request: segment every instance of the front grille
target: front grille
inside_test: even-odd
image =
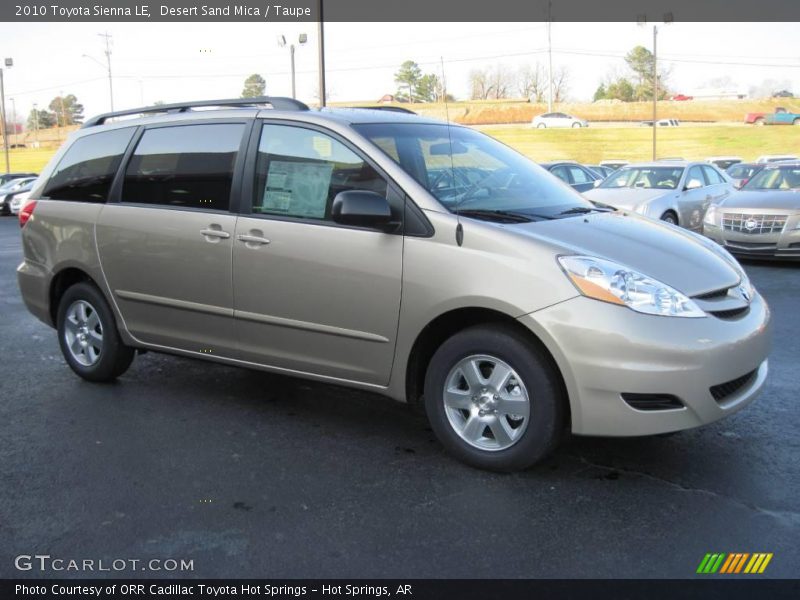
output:
[[[717,311],[710,311],[710,315],[711,314],[718,318],[725,319],[732,319],[745,314],[749,311],[749,306],[739,308],[727,310]]]
[[[752,371],[733,380],[711,387],[710,392],[714,399],[719,403],[723,401],[738,391],[750,382],[755,377],[757,370]]]
[[[622,393],[621,395],[624,401],[630,406],[638,410],[647,411],[669,410],[683,407],[683,404],[676,396],[668,394],[652,394],[630,393]]]
[[[750,214],[738,213],[724,213],[722,220],[722,225],[724,230],[747,234],[766,234],[781,233],[786,223],[787,215]]]

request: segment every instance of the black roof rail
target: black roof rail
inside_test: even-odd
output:
[[[394,112],[410,114],[416,115],[417,113],[409,109],[403,107],[387,105],[380,106],[361,106],[345,107],[349,109],[374,110],[378,110],[390,112]]]
[[[81,128],[85,128],[104,124],[107,120],[115,117],[154,113],[176,113],[187,112],[193,108],[204,107],[242,107],[269,104],[273,109],[291,111],[305,111],[310,110],[307,105],[295,99],[284,97],[276,97],[263,96],[259,97],[197,101],[158,105],[105,113],[93,117],[85,122]]]

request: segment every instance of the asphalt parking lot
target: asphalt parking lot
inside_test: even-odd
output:
[[[62,360],[54,332],[26,312],[17,289],[15,269],[21,258],[17,220],[0,218],[0,492],[0,577],[83,575],[79,573],[18,572],[13,557],[22,554],[46,554],[67,559],[192,558],[195,577],[325,578],[342,577],[689,577],[707,552],[774,552],[766,577],[796,577],[800,560],[800,407],[800,265],[746,263],[749,274],[772,308],[775,332],[769,383],[763,395],[747,409],[711,426],[666,437],[624,439],[572,438],[544,465],[517,475],[494,475],[463,466],[446,456],[421,417],[382,397],[267,374],[150,353],[137,358],[129,372],[114,385],[89,384],[75,377]],[[119,575],[168,576],[127,571]]]

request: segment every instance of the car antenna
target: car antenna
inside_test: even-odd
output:
[[[451,131],[451,125],[449,117],[449,107],[447,95],[446,78],[443,57],[440,57],[442,76],[442,91],[445,107],[450,158],[452,183],[454,190],[456,187],[456,179],[454,165],[452,136]],[[460,220],[459,209],[459,202],[457,201],[455,207],[455,211],[457,219],[457,223],[455,235],[458,246],[462,246],[463,242],[463,227]]]

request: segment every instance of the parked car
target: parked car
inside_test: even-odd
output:
[[[702,221],[707,207],[731,194],[734,190],[732,182],[714,166],[706,163],[669,161],[629,165],[620,169],[594,189],[583,194],[588,199],[657,219],[697,231],[702,230]]]
[[[139,348],[280,373],[381,393],[402,401],[423,403],[433,431],[450,452],[471,465],[496,470],[518,470],[546,457],[562,433],[634,436],[681,430],[718,420],[748,405],[766,383],[770,337],[769,310],[735,259],[704,237],[648,219],[598,208],[519,153],[474,129],[406,114],[366,110],[313,110],[289,98],[248,98],[138,108],[90,118],[54,155],[19,214],[24,258],[17,271],[21,295],[31,313],[54,328],[66,363],[87,381],[109,381],[124,374]],[[450,186],[436,182],[443,164],[451,168]]]
[[[706,158],[706,162],[713,164],[721,170],[726,172],[731,166],[742,162],[744,160],[740,157],[736,156],[714,156]]]
[[[14,172],[10,173],[0,174],[0,185],[3,185],[12,180],[27,177],[36,177],[39,175],[37,173],[27,172]]]
[[[761,163],[738,163],[733,165],[726,170],[727,175],[732,179],[735,187],[740,188],[748,182],[751,177],[764,168],[765,164]]]
[[[745,123],[759,125],[800,125],[800,113],[792,112],[783,107],[776,107],[774,113],[769,114],[761,112],[753,112],[745,114]]]
[[[694,99],[693,96],[690,96],[682,94],[676,94],[671,97],[671,100],[676,101],[689,101]]]
[[[587,165],[587,167],[596,173],[601,179],[605,179],[607,177],[617,169],[606,166],[600,165]]]
[[[19,192],[11,196],[9,203],[10,213],[13,215],[18,215],[29,198],[30,196],[30,188]]]
[[[675,119],[660,119],[656,121],[657,127],[676,127],[680,126],[679,120]],[[641,126],[653,127],[653,120],[645,120],[640,123]]]
[[[798,157],[794,155],[790,155],[762,155],[757,158],[756,163],[763,164],[778,162],[797,161]]]
[[[774,98],[794,98],[794,94],[791,92],[787,90],[780,90],[782,91],[777,91],[771,96]]]
[[[4,198],[4,206],[7,206],[8,214],[17,215],[21,205],[27,198],[27,196],[35,184],[36,178],[29,179],[29,180],[14,191],[8,194]]]
[[[554,162],[540,163],[541,166],[566,183],[579,192],[584,192],[593,188],[595,181],[602,180],[603,178],[590,169],[574,162],[562,161],[564,162]]]
[[[532,122],[532,126],[536,128],[575,128],[588,127],[588,121],[564,113],[556,112],[539,115],[533,118]]]
[[[704,221],[704,234],[734,254],[744,257],[792,259],[800,259],[800,162],[769,164],[754,175],[740,191],[711,206],[707,212]]]
[[[35,177],[21,177],[23,178],[13,179],[0,186],[0,215],[5,216],[11,214],[10,205],[11,196],[18,191],[25,185],[35,180]]]
[[[612,168],[610,169],[616,170],[621,167],[626,166],[630,164],[628,160],[614,159],[610,159],[608,160],[603,160],[599,162],[600,166],[605,167]]]

